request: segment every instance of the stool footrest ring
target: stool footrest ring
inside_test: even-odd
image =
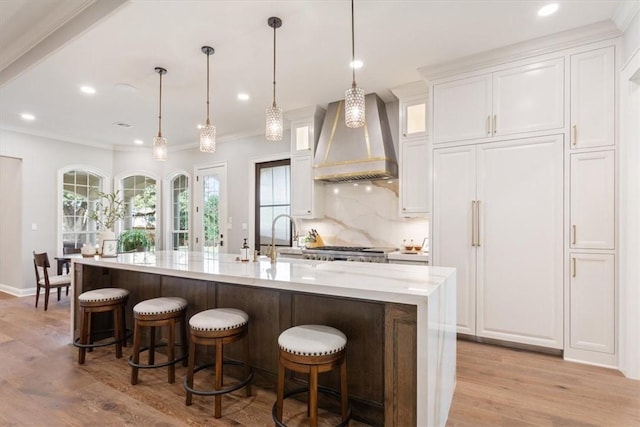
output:
[[[80,348],[91,349],[101,347],[109,346],[115,344],[119,342],[124,342],[133,335],[131,329],[125,329],[125,336],[121,339],[112,338],[106,342],[101,342],[90,344],[80,344],[80,338],[76,338],[72,343],[74,347]],[[113,329],[109,329],[107,330],[95,331],[95,333],[109,332],[113,332]]]
[[[206,391],[202,390],[197,390],[193,388],[188,386],[187,381],[188,378],[185,376],[183,384],[185,390],[197,395],[210,396],[215,395],[219,395],[229,393],[244,387],[252,381],[254,375],[252,367],[250,369],[250,373],[247,378],[239,382],[228,387],[217,390]],[[194,369],[194,376],[196,372],[197,372],[207,368],[215,366],[215,363],[209,363],[198,367]],[[223,362],[223,366],[229,364],[239,366],[244,366],[242,362],[228,360]]]
[[[323,386],[318,385],[318,392],[332,396],[332,397],[340,399],[341,398],[340,394],[333,390]],[[283,394],[283,400],[298,394],[301,394],[309,391],[307,387],[303,387],[292,390],[288,392]],[[352,417],[352,413],[351,404],[349,403],[347,411],[347,416],[335,427],[343,427],[347,426]],[[272,417],[277,427],[288,427],[282,422],[277,419],[277,401],[272,408]]]
[[[133,356],[129,356],[128,363],[130,366],[142,369],[146,369],[159,368],[175,364],[188,358],[187,354],[186,354],[169,361],[161,363],[149,365],[150,364],[144,364],[134,363],[132,360]],[[162,343],[155,346],[154,349],[165,347],[167,347],[168,343]],[[139,350],[139,354],[150,349],[150,347],[144,347]],[[175,346],[179,347],[179,343],[174,343]]]

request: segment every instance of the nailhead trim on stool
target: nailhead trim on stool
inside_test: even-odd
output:
[[[131,384],[135,385],[138,381],[138,370],[155,368],[168,367],[168,383],[175,383],[175,363],[182,361],[184,366],[187,366],[187,348],[186,315],[187,301],[179,297],[159,297],[139,302],[133,307],[134,321],[134,336],[133,351],[128,363],[132,367],[131,376]],[[167,344],[156,345],[155,327],[166,327],[168,331]],[[182,353],[180,357],[175,356],[175,323],[180,321],[180,329]],[[155,349],[162,346],[167,346],[167,362],[155,364]],[[149,335],[149,347],[141,348],[142,327],[150,327],[151,331]],[[141,351],[148,351],[148,364],[140,364],[140,355]]]
[[[244,311],[231,308],[219,308],[202,311],[191,317],[189,322],[190,330],[189,364],[187,374],[184,381],[184,388],[186,392],[186,406],[192,405],[192,395],[215,396],[214,418],[221,418],[221,401],[222,395],[239,389],[246,386],[246,393],[247,397],[251,396],[251,382],[253,378],[253,372],[250,365],[249,348],[248,327],[249,316]],[[223,346],[244,339],[244,362],[229,361],[225,363],[244,366],[244,379],[223,388]],[[193,386],[194,373],[215,365],[215,379],[214,390],[196,390]],[[195,367],[196,345],[215,346],[215,362]]]
[[[317,395],[319,391],[339,398],[341,402],[341,415],[342,419],[339,426],[346,426],[351,418],[351,408],[348,401],[347,385],[346,352],[347,336],[339,330],[325,325],[300,325],[288,329],[281,333],[278,339],[280,350],[278,364],[277,389],[277,399],[272,408],[272,417],[278,427],[286,425],[282,422],[284,398],[308,391],[309,396],[308,405],[308,414],[311,427],[317,427]],[[309,374],[309,388],[303,388],[284,393],[285,385],[285,369],[296,372]],[[330,371],[340,367],[340,394],[318,385],[318,374]]]
[[[116,358],[122,357],[122,345],[126,346],[127,333],[125,322],[125,314],[124,309],[127,303],[129,295],[129,290],[118,288],[103,288],[84,292],[78,296],[78,305],[80,316],[80,327],[78,339],[74,340],[74,346],[79,347],[78,364],[84,364],[86,355],[86,350],[114,344],[116,345]],[[113,340],[105,342],[93,343],[93,337],[90,325],[92,313],[113,312]]]

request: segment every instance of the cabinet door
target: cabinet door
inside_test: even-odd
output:
[[[428,154],[428,146],[426,138],[401,142],[400,149],[401,162],[400,163],[400,172],[401,176],[400,185],[400,198],[401,216],[423,215],[429,212],[430,180]]]
[[[311,120],[304,120],[302,121],[295,121],[291,123],[291,152],[293,155],[304,154],[313,154],[314,143],[313,134],[313,126]]]
[[[475,198],[475,148],[470,146],[434,150],[433,221],[433,233],[431,249],[433,265],[452,267],[456,268],[457,294],[457,324],[459,333],[475,335],[476,329],[476,252],[472,244],[472,202]]]
[[[530,138],[513,141],[477,145],[477,178],[479,209],[478,221],[480,234],[477,251],[477,336],[554,348],[563,348],[563,136],[555,135],[548,137]]]
[[[506,135],[551,129],[561,129],[564,125],[563,117],[564,111],[564,74],[563,59],[561,58],[509,69],[494,73],[493,78],[493,135]]]
[[[316,201],[315,183],[313,179],[313,160],[310,154],[305,156],[293,156],[291,159],[291,208],[292,216],[307,218],[312,218],[318,214],[317,207],[313,205]]]
[[[485,74],[479,76],[436,85],[433,90],[434,105],[433,122],[434,144],[452,141],[485,138],[490,137],[490,126],[489,119],[491,115],[491,74]]]
[[[570,331],[570,347],[577,349],[595,351],[614,354],[615,348],[615,305],[614,254],[586,254],[572,253],[571,258],[570,301],[569,307]]]
[[[401,112],[402,134],[402,139],[417,138],[422,138],[427,136],[427,102],[425,97],[419,97],[409,100],[403,100],[400,104]]]
[[[614,249],[615,211],[615,186],[614,181],[615,171],[614,150],[603,151],[575,154],[571,154],[571,182],[570,207],[571,229],[571,248],[600,249]]]
[[[571,56],[571,138],[572,148],[579,148],[614,145],[614,48],[610,47]]]

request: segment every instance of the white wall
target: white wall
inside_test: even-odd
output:
[[[0,157],[0,275],[0,289],[16,288],[21,287],[22,279],[22,269],[13,267],[21,265],[22,247],[22,237],[20,232],[22,221],[22,160],[11,157]]]
[[[33,293],[35,289],[32,251],[47,252],[51,262],[61,252],[62,248],[57,247],[58,216],[57,207],[58,186],[57,177],[58,170],[66,166],[80,164],[93,167],[109,175],[112,171],[112,151],[107,150],[4,130],[0,130],[0,155],[22,159],[22,184],[23,188],[22,207],[22,223],[20,229],[22,246],[20,267],[22,271],[22,283],[9,292],[21,295]],[[32,230],[32,224],[36,226],[37,230]]]

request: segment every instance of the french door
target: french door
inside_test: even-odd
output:
[[[226,238],[227,234],[227,197],[226,180],[227,172],[225,164],[195,169],[194,199],[194,251],[203,251],[205,255],[213,255],[227,252]]]

